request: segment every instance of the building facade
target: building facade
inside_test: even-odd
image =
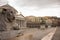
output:
[[[26,28],[26,21],[23,15],[21,14],[17,14],[16,17],[16,22],[20,29],[21,28]]]

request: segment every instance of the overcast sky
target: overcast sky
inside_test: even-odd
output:
[[[3,1],[5,2],[1,2],[2,1],[4,0],[0,0],[0,4],[1,6],[1,3],[5,3],[3,4],[8,3],[15,8],[20,12],[22,12],[23,15],[26,16],[32,15],[37,16],[56,16],[60,17],[60,0],[7,0],[9,1],[5,0]]]

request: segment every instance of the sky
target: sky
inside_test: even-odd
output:
[[[0,5],[3,4],[3,5],[7,3],[14,7],[17,11],[18,9],[19,14],[20,12],[25,16],[27,16],[31,15],[36,16],[55,16],[60,17],[60,0],[0,0]]]

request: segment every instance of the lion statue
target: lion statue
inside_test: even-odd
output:
[[[0,31],[2,31],[11,30],[12,26],[14,23],[15,19],[15,15],[13,11],[12,10],[3,8],[1,12],[0,13]]]

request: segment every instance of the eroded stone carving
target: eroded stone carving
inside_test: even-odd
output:
[[[11,9],[6,9],[4,8],[3,8],[1,13],[0,11],[0,31],[4,31],[9,30],[12,28],[13,22],[15,20],[15,16],[13,12],[14,11],[9,10]]]

